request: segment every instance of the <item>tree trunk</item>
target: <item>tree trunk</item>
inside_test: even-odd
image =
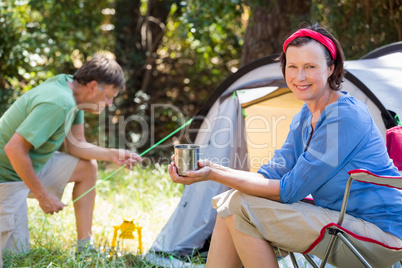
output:
[[[133,144],[132,138],[129,133],[141,133],[145,138],[148,134],[136,120],[128,121],[127,118],[134,115],[140,117],[149,127],[149,104],[147,103],[152,90],[153,76],[157,75],[155,71],[155,61],[158,57],[156,52],[164,34],[167,18],[174,0],[147,0],[146,14],[141,14],[141,0],[116,0],[115,28],[116,38],[116,49],[115,51],[116,59],[122,67],[126,75],[126,91],[115,99],[116,107],[111,112],[110,121],[106,127],[106,131],[109,135],[109,145],[135,147],[143,147],[148,145],[148,143],[138,144]],[[118,131],[119,141],[110,142],[112,131]],[[115,129],[110,131],[111,123]],[[125,129],[120,129],[122,125]]]
[[[156,58],[156,51],[161,41],[164,34],[166,22],[171,6],[174,1],[170,0],[148,0],[146,14],[142,15],[140,11],[141,0],[117,0],[116,3],[116,57],[118,61],[129,75],[127,83],[128,91],[132,92],[140,89],[147,91],[150,80],[150,74],[154,66],[154,62]]]
[[[242,51],[241,66],[243,66],[250,62],[260,58],[266,56],[281,52],[283,41],[290,32],[296,28],[298,24],[307,18],[309,18],[310,12],[310,1],[272,0],[264,6],[256,3],[251,5],[251,13],[246,30]]]

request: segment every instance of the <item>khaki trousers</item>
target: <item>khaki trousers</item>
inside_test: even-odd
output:
[[[21,181],[15,182],[0,183],[0,254],[4,249],[20,252],[25,252],[30,250],[30,238],[28,225],[27,204],[27,197],[33,197],[25,183]],[[37,175],[46,189],[51,193],[61,198],[65,187],[74,171],[79,159],[68,154],[56,152],[41,171]]]
[[[235,228],[242,232],[255,237],[269,241],[272,246],[288,251],[297,252],[304,252],[318,237],[322,228],[326,225],[333,222],[337,222],[339,211],[334,211],[303,202],[299,202],[291,204],[285,204],[267,199],[245,194],[236,190],[230,190],[213,198],[213,205],[217,210],[219,215],[224,218],[234,214],[236,219]],[[402,240],[395,236],[385,232],[375,225],[371,223],[347,214],[346,215],[342,226],[358,235],[371,238],[387,245],[394,247],[402,247]]]

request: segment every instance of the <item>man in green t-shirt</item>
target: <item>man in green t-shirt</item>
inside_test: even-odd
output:
[[[61,202],[61,198],[65,185],[69,182],[74,182],[73,195],[73,201],[95,185],[97,177],[97,160],[108,161],[121,165],[133,166],[142,160],[140,156],[125,149],[103,148],[86,142],[84,134],[83,111],[98,114],[102,112],[106,105],[111,105],[118,92],[124,89],[125,81],[122,69],[114,60],[102,55],[97,55],[85,63],[73,76],[62,74],[49,79],[37,87],[29,91],[19,98],[6,112],[0,119],[0,218],[1,230],[0,247],[23,252],[29,250],[29,237],[26,200],[29,194],[37,199],[42,210],[46,213],[51,214],[59,212],[66,205]],[[95,201],[95,189],[87,194],[74,203],[77,232],[77,250],[80,251],[91,246],[92,228],[92,218]],[[57,151],[64,142],[65,153]]]

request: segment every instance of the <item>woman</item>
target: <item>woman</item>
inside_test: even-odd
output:
[[[288,86],[298,99],[304,101],[303,108],[293,118],[287,138],[281,149],[275,151],[274,157],[256,173],[235,170],[215,165],[205,161],[200,161],[200,170],[187,172],[187,177],[179,177],[173,162],[168,168],[169,174],[174,182],[188,184],[211,179],[234,189],[214,197],[213,203],[219,214],[216,221],[206,267],[263,267],[278,267],[273,247],[295,252],[304,252],[318,236],[322,227],[338,219],[349,170],[360,168],[369,170],[379,175],[395,176],[399,175],[389,158],[381,135],[364,104],[340,89],[344,73],[343,64],[344,58],[342,49],[338,41],[327,31],[317,25],[298,30],[285,41],[280,59],[282,70]],[[361,183],[354,183],[352,187],[349,199],[348,207],[343,226],[359,235],[369,237],[391,246],[402,247],[402,213],[401,208],[402,194],[399,190]],[[314,197],[317,206],[298,201],[310,194]]]

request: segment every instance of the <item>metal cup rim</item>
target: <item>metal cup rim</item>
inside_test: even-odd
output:
[[[177,145],[174,145],[174,148],[177,149],[199,149],[200,147],[200,145],[192,144],[181,144]]]

